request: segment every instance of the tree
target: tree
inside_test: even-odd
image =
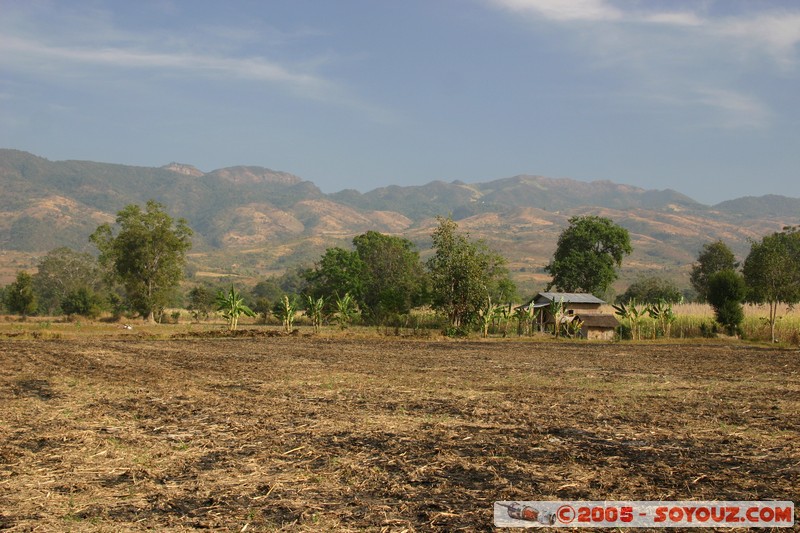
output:
[[[185,220],[179,219],[175,223],[160,204],[150,199],[144,212],[138,205],[129,205],[119,212],[116,221],[120,229],[115,237],[110,224],[102,224],[90,237],[100,251],[100,263],[110,269],[113,274],[123,285],[132,308],[149,321],[154,321],[154,314],[165,307],[184,274],[185,254],[191,246],[190,238],[192,233]]]
[[[775,327],[777,316],[777,308],[779,303],[792,304],[800,301],[800,232],[795,228],[786,227],[784,231],[763,237],[761,242],[752,242],[750,253],[744,261],[743,270],[744,278],[748,288],[747,301],[754,303],[766,303],[769,307],[769,319],[772,341],[776,342]]]
[[[365,267],[364,263],[355,251],[349,251],[339,247],[328,248],[314,269],[307,271],[306,276],[311,294],[316,297],[330,298],[335,295],[347,293],[356,300],[360,301],[364,292]]]
[[[508,274],[503,257],[489,249],[483,241],[472,241],[465,235],[457,233],[458,225],[450,218],[437,217],[439,225],[432,234],[433,245],[435,252],[427,264],[430,275],[433,307],[446,315],[453,330],[462,332],[477,315],[478,311],[491,295],[494,299],[502,287],[508,290]]]
[[[50,251],[38,264],[36,273],[33,277],[33,284],[39,300],[39,307],[40,311],[50,315],[62,311],[68,314],[85,314],[83,313],[71,313],[63,309],[63,302],[68,295],[72,294],[72,304],[76,303],[78,299],[91,295],[93,305],[102,306],[104,285],[103,272],[94,257],[87,253],[81,253],[67,247],[61,247]]]
[[[103,307],[103,299],[89,287],[81,286],[72,290],[65,295],[60,304],[62,310],[67,316],[78,315],[93,319],[98,317],[102,311]]]
[[[632,251],[628,232],[607,218],[596,216],[577,216],[569,219],[569,226],[561,233],[553,259],[544,269],[553,277],[548,289],[554,286],[559,290],[567,292],[588,292],[602,297],[611,284],[618,276],[616,269],[620,267],[624,256],[629,255]]]
[[[378,323],[389,315],[407,313],[411,308],[424,302],[426,297],[426,275],[415,246],[412,242],[404,238],[386,235],[373,231],[369,231],[352,239],[356,250],[352,251],[337,247],[328,249],[313,270],[307,271],[306,276],[310,286],[311,295],[316,298],[325,297],[330,303],[343,294],[349,294],[354,303],[364,311],[365,318]]]
[[[725,270],[735,270],[739,266],[732,251],[723,241],[718,240],[714,242],[705,244],[698,255],[696,263],[693,264],[690,276],[690,281],[693,288],[697,291],[698,297],[701,301],[707,301],[708,297],[708,283],[709,277],[718,272]]]
[[[188,295],[189,303],[187,308],[192,314],[195,321],[207,319],[216,302],[215,296],[207,286],[203,285],[198,285],[191,289]]]
[[[244,304],[244,300],[232,284],[230,289],[227,293],[219,292],[216,298],[217,310],[222,312],[224,317],[228,322],[229,330],[233,331],[237,328],[239,319],[242,314],[251,317],[255,316],[255,312]]]
[[[674,283],[666,279],[655,276],[651,276],[638,279],[632,283],[624,293],[616,298],[616,303],[626,303],[633,299],[643,303],[649,303],[653,304],[661,302],[678,303],[683,299],[683,295]]]
[[[421,304],[425,298],[426,276],[415,246],[409,239],[386,235],[373,231],[369,231],[352,239],[356,252],[363,265],[362,298],[359,304],[370,316],[373,321],[379,322],[392,313],[401,314],[408,313],[411,308]]]
[[[19,271],[16,276],[16,280],[6,287],[4,293],[4,303],[9,312],[21,315],[23,319],[35,313],[37,309],[37,299],[33,289],[32,276],[24,271]]]
[[[726,328],[729,335],[735,335],[744,319],[744,314],[741,302],[745,299],[747,290],[743,276],[732,269],[726,269],[715,273],[707,278],[707,298],[714,310],[717,322]]]

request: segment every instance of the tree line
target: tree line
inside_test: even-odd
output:
[[[173,219],[162,205],[150,200],[143,208],[132,204],[118,212],[115,225],[103,224],[89,237],[98,250],[97,257],[65,248],[52,249],[38,264],[36,275],[19,272],[15,281],[3,289],[2,300],[7,310],[24,316],[35,314],[98,316],[106,311],[115,316],[136,315],[150,321],[163,317],[164,309],[184,304],[199,321],[215,311],[222,311],[234,328],[240,315],[277,316],[288,329],[297,311],[303,309],[317,328],[325,316],[345,328],[356,319],[367,324],[386,324],[409,314],[412,309],[428,305],[443,317],[449,334],[463,334],[486,322],[487,310],[505,309],[511,314],[510,303],[518,301],[517,289],[510,277],[505,258],[479,239],[474,239],[449,217],[439,217],[431,235],[432,255],[423,262],[415,244],[406,238],[369,231],[352,239],[352,248],[329,247],[312,267],[291,269],[281,276],[266,279],[249,288],[226,285],[197,284],[184,295],[179,290],[185,276],[186,256],[191,247],[192,231],[184,219]],[[730,249],[720,241],[703,246],[689,278],[700,299],[712,303],[719,322],[733,331],[741,322],[741,302],[769,303],[773,333],[778,303],[791,303],[800,300],[800,232],[795,228],[787,228],[754,243],[740,270]],[[552,278],[546,289],[605,295],[617,277],[624,258],[632,252],[629,233],[609,219],[597,216],[570,217],[568,227],[561,233],[552,259],[544,269]],[[675,302],[682,297],[678,289],[663,280],[648,278],[635,281],[617,302]]]

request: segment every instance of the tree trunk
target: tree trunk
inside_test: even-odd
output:
[[[152,308],[148,313],[145,319],[146,322],[153,324],[155,324],[154,310],[153,312]]]
[[[770,302],[770,316],[769,316],[771,332],[771,342],[774,343],[776,342],[775,329],[775,324],[777,316],[777,306],[778,302],[776,301],[774,302]]]

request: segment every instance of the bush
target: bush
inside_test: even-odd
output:
[[[653,276],[638,279],[632,283],[624,293],[616,298],[616,303],[627,303],[634,299],[638,302],[645,303],[657,303],[663,301],[669,303],[677,303],[681,302],[683,298],[683,294],[674,283],[666,279]]]
[[[732,270],[724,270],[711,275],[708,279],[708,299],[715,312],[716,319],[727,331],[730,336],[738,333],[740,326],[744,319],[744,314],[741,302],[745,299],[746,287],[743,276]]]
[[[62,310],[66,315],[78,315],[93,319],[98,317],[102,311],[103,303],[101,298],[93,291],[87,287],[82,287],[71,291],[66,295],[61,304]]]

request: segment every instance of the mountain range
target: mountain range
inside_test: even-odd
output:
[[[116,212],[128,204],[154,199],[165,205],[172,216],[185,218],[196,233],[190,261],[194,275],[208,277],[234,275],[255,278],[280,272],[292,266],[313,263],[329,245],[346,246],[355,235],[371,230],[405,236],[417,243],[425,256],[437,215],[450,215],[473,237],[482,238],[508,258],[513,277],[524,287],[539,288],[548,280],[542,269],[553,253],[559,235],[571,216],[593,214],[609,217],[629,231],[635,251],[624,263],[621,283],[642,274],[656,273],[688,286],[688,270],[702,244],[721,238],[742,258],[747,254],[750,241],[789,225],[800,225],[800,199],[774,195],[739,198],[708,207],[674,190],[648,190],[607,181],[590,182],[523,175],[479,183],[433,181],[425,185],[381,187],[364,193],[350,189],[331,194],[323,193],[316,185],[295,175],[254,166],[239,166],[204,172],[190,165],[173,163],[157,168],[79,161],[52,161],[21,151],[0,148],[0,282],[7,283],[16,269],[31,267],[46,252],[61,245],[91,251],[88,237],[100,223],[113,222]]]

